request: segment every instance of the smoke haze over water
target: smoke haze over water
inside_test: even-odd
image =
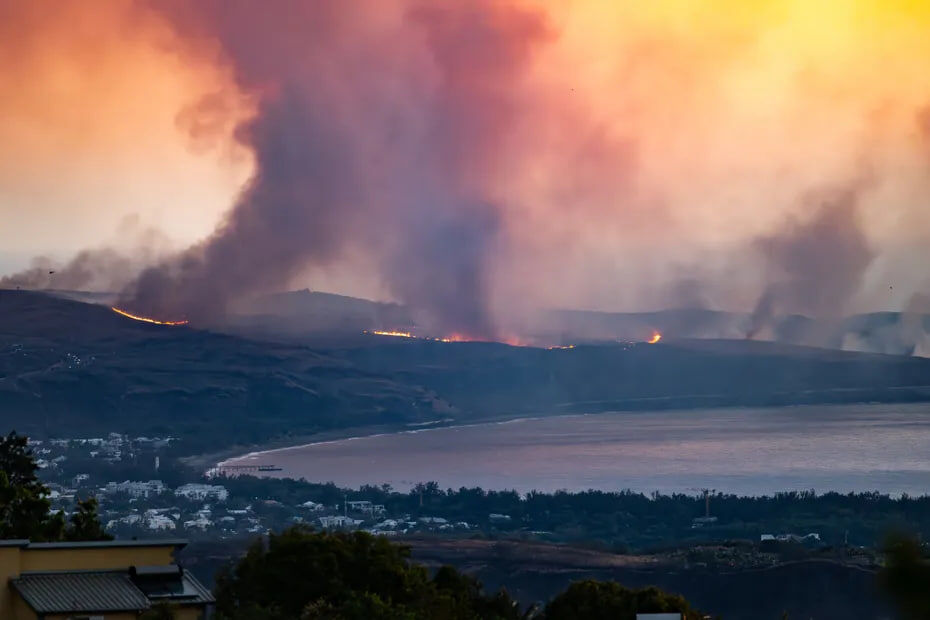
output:
[[[166,84],[158,114],[170,113],[170,131],[200,160],[250,162],[249,181],[233,185],[236,197],[214,228],[193,224],[202,196],[179,193],[145,213],[163,213],[172,233],[191,221],[191,247],[168,257],[85,252],[64,272],[75,287],[125,285],[120,302],[141,313],[208,323],[219,319],[236,299],[304,284],[309,274],[347,274],[346,282],[379,283],[370,296],[388,296],[411,307],[421,325],[434,332],[496,337],[535,307],[652,308],[681,304],[754,311],[750,335],[764,331],[772,315],[794,311],[822,317],[889,304],[902,308],[922,284],[930,226],[930,167],[925,138],[930,81],[923,66],[930,44],[913,32],[913,23],[930,25],[930,12],[885,3],[803,2],[658,2],[640,6],[579,0],[563,3],[505,0],[436,3],[404,0],[249,3],[240,1],[152,2],[114,0],[111,5],[62,2],[59,14],[40,21],[16,3],[0,2],[15,47],[0,43],[1,59],[17,48],[36,68],[33,75],[61,75],[57,63],[79,63],[44,41],[68,41],[70,22],[104,42],[87,55],[106,59],[105,72],[140,80],[142,90]],[[96,116],[95,108],[137,110],[132,100],[98,102],[100,87],[84,107],[81,148],[97,148],[96,123],[119,136],[145,132],[141,120],[116,133],[114,114]],[[87,219],[102,217],[113,203],[106,190],[120,175],[104,175],[86,194],[101,197]],[[170,158],[152,147],[151,170],[165,169],[164,192],[193,186],[162,163]],[[117,61],[126,47],[157,69],[148,83]],[[41,286],[47,263],[2,282]],[[54,108],[41,125],[71,129],[68,111]],[[865,159],[871,171],[867,188],[849,184]],[[875,278],[876,265],[895,278],[897,294]],[[11,143],[25,140],[0,122],[0,134]],[[21,101],[13,104],[19,117],[32,108]],[[175,86],[187,70],[193,78]]]

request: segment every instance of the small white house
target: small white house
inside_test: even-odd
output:
[[[140,481],[131,481],[127,480],[121,483],[109,482],[103,490],[106,494],[124,493],[132,497],[147,497],[160,494],[167,489],[161,480],[151,480],[146,482]]]
[[[179,497],[183,497],[190,500],[205,500],[210,499],[221,502],[227,500],[229,494],[227,489],[221,485],[213,485],[198,483],[190,483],[178,487],[175,491],[175,495]]]
[[[337,515],[335,516],[324,516],[319,518],[321,526],[325,528],[354,528],[363,522],[346,516]]]

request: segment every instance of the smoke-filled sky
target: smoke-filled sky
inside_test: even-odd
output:
[[[655,0],[651,2],[494,0],[426,2],[416,0],[188,1],[102,0],[98,2],[0,0],[0,266],[15,272],[35,256],[51,257],[4,285],[123,288],[124,301],[143,311],[195,317],[222,314],[227,304],[254,293],[303,286],[408,302],[426,322],[488,334],[506,318],[538,305],[633,310],[693,305],[767,313],[798,311],[822,316],[869,309],[901,309],[918,293],[930,291],[930,70],[930,6],[913,0],[833,1]],[[81,251],[78,267],[69,271],[67,261]],[[49,264],[61,270],[50,283]]]

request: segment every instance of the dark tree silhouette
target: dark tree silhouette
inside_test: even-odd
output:
[[[423,620],[437,618],[452,620],[519,620],[525,615],[514,601],[503,591],[490,595],[484,594],[480,583],[450,567],[441,568],[432,580],[424,567],[409,562],[409,550],[386,539],[361,532],[341,533],[315,532],[305,527],[296,526],[278,534],[271,534],[267,540],[258,540],[238,564],[218,577],[216,592],[218,618],[233,620],[279,620],[301,618],[308,620],[336,619],[345,620]]]
[[[588,620],[635,620],[637,613],[680,612],[685,620],[700,620],[704,615],[692,609],[683,597],[666,593],[654,587],[639,589],[628,589],[615,582],[602,582],[589,580],[572,583],[567,590],[554,598],[544,609],[544,620],[574,620],[582,617]]]
[[[903,618],[918,620],[930,619],[930,563],[920,542],[912,537],[901,534],[891,534],[885,543],[886,563],[879,575],[879,582],[885,592],[893,599]]]
[[[92,498],[79,503],[77,509],[67,527],[62,512],[50,513],[49,489],[41,483],[36,475],[38,468],[33,452],[28,446],[27,438],[12,431],[0,440],[0,539],[27,539],[35,541],[82,540],[103,540],[112,538],[104,532],[97,515],[97,501]]]

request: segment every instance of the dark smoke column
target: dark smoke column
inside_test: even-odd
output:
[[[257,169],[254,177],[216,232],[201,244],[145,272],[123,292],[122,305],[158,316],[185,316],[196,322],[221,318],[230,300],[252,293],[280,289],[308,265],[324,265],[349,250],[366,252],[379,266],[390,289],[436,329],[493,337],[494,327],[488,316],[488,275],[500,245],[507,242],[500,211],[489,189],[513,124],[520,117],[521,77],[535,49],[548,38],[541,16],[492,1],[425,3],[378,0],[256,3],[252,1],[205,1],[154,4],[189,44],[188,53],[216,53],[211,46],[218,41],[223,61],[231,64],[240,88],[257,99],[257,116],[237,130],[237,137],[254,151]]]

